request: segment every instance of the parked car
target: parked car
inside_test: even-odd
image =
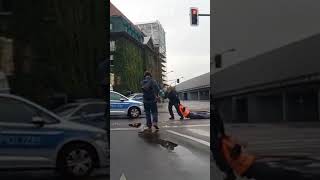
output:
[[[17,96],[1,93],[0,99],[0,169],[35,169],[52,168],[57,170],[62,174],[68,176],[81,178],[90,174],[94,168],[108,167],[108,139],[106,131],[96,128],[65,120],[52,112],[26,99]]]
[[[132,100],[119,93],[114,91],[110,91],[110,115],[113,116],[127,116],[131,118],[138,118],[144,111],[143,103],[138,101]]]
[[[101,100],[93,99],[79,99],[81,100],[77,100],[73,103],[70,103],[60,107],[54,110],[54,112],[63,118],[63,119],[83,124],[94,126],[98,128],[106,128],[106,123],[107,120],[105,116],[106,106],[107,103]]]
[[[143,94],[141,93],[135,93],[133,94],[128,97],[129,99],[141,102],[143,102]]]

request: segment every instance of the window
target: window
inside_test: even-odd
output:
[[[78,106],[79,105],[65,105],[67,106],[63,106],[53,111],[55,112],[55,113],[61,116],[65,116],[73,112]]]
[[[106,104],[102,104],[102,103],[100,104],[90,104],[86,105],[83,107],[76,113],[75,114],[74,116],[78,116],[82,114],[80,113],[84,113],[89,115],[90,114],[104,113],[106,109]]]
[[[126,98],[125,97],[115,93],[111,92],[110,93],[110,100],[115,100],[119,101],[121,99],[128,99]]]
[[[114,58],[114,55],[110,55],[110,66],[113,66],[114,64],[114,60],[113,62]]]
[[[0,118],[0,122],[11,123],[21,123],[25,124],[28,123],[32,123],[33,118],[37,116],[43,118],[43,120],[47,123],[54,123],[58,122],[58,120],[31,106],[27,104],[13,99],[7,98],[0,98],[0,112],[1,116]]]
[[[114,29],[113,28],[111,23],[110,26],[110,30]]]
[[[116,50],[115,41],[110,41],[110,52],[112,52]]]

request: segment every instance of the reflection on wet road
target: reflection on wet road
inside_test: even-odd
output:
[[[139,129],[129,127],[127,122],[132,122],[125,119],[121,120],[111,120],[111,180],[119,180],[121,176],[131,180],[161,180],[165,179],[184,180],[206,180],[210,179],[210,154],[209,147],[200,143],[178,135],[167,132],[170,130],[186,136],[190,136],[201,139],[206,142],[208,138],[187,130],[191,128],[209,132],[210,127],[206,125],[209,121],[187,121],[183,122],[179,121],[163,122],[159,123],[160,129],[159,131],[147,132],[139,133]],[[139,122],[143,122],[142,118]]]

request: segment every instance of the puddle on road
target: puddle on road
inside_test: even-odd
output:
[[[179,145],[177,144],[167,140],[161,139],[159,134],[158,131],[152,132],[145,131],[143,132],[139,132],[139,137],[143,138],[145,141],[146,142],[150,144],[157,144],[171,151],[172,151]]]

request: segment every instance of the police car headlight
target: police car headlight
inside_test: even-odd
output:
[[[107,133],[99,133],[93,138],[96,140],[104,141],[107,142],[108,140]]]

